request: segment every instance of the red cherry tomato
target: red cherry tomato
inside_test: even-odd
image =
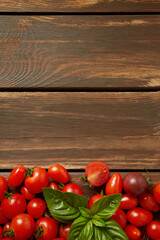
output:
[[[2,209],[3,213],[6,218],[11,219],[18,214],[23,213],[25,212],[26,208],[26,202],[25,198],[20,194],[16,193],[14,194],[9,194],[9,197],[4,199],[3,200],[1,204]]]
[[[46,204],[44,200],[40,198],[35,198],[31,200],[30,200],[27,206],[27,210],[28,214],[32,216],[33,218],[37,219],[42,217],[46,209]]]
[[[107,182],[107,181],[109,177],[109,169],[107,165],[103,162],[99,161],[95,161],[87,165],[86,169],[85,170],[85,174],[87,177],[88,182],[93,186],[100,186]]]
[[[145,193],[141,195],[139,199],[139,204],[140,202],[141,207],[153,212],[155,212],[159,211],[159,206],[157,202],[155,200],[153,196],[154,195],[152,195],[149,193]]]
[[[123,230],[126,226],[127,222],[127,216],[123,210],[119,209],[117,209],[117,211],[112,215],[111,219],[115,220],[120,226]]]
[[[63,189],[62,188],[62,192],[70,192],[78,194],[83,195],[83,192],[80,186],[74,183],[70,183],[66,185],[65,185]]]
[[[4,240],[13,240],[13,238],[9,237],[5,238],[2,239]]]
[[[53,182],[52,182],[47,186],[49,187],[56,190],[60,190],[57,184]]]
[[[160,182],[159,182],[154,186],[153,190],[153,194],[156,201],[160,204]]]
[[[154,240],[160,238],[160,222],[158,221],[152,221],[152,222],[148,224],[146,229],[147,231],[148,236],[152,239]]]
[[[57,236],[58,232],[58,226],[56,222],[53,218],[49,217],[45,217],[38,219],[36,223],[36,231],[37,231],[35,235],[39,237],[37,238],[35,239],[42,240],[51,240]]]
[[[49,167],[48,172],[49,176],[55,181],[59,183],[67,184],[65,183],[69,182],[70,178],[69,174],[65,168],[61,165],[57,164],[53,164],[53,165]]]
[[[71,227],[71,224],[66,224],[68,225],[63,226],[65,225],[61,225],[59,229],[59,234],[60,238],[61,238],[65,240],[67,240],[67,237]]]
[[[11,222],[7,222],[4,226],[3,229],[3,233],[10,230]]]
[[[66,240],[63,238],[54,238],[56,239],[52,239],[55,240]]]
[[[117,194],[122,192],[122,179],[120,174],[118,173],[116,173],[112,175],[109,179],[106,185],[105,190],[106,195]]]
[[[141,231],[135,226],[128,224],[125,228],[124,230],[129,240],[140,240],[141,235]]]
[[[135,197],[127,194],[123,194],[122,197],[121,202],[119,208],[126,210],[132,209],[136,207],[138,204],[138,199]]]
[[[35,194],[32,193],[28,191],[28,190],[24,185],[20,190],[21,194],[23,195],[26,200],[33,200],[31,199],[35,198]]]
[[[0,239],[3,239],[3,233],[2,235],[3,231],[1,225],[0,228]]]
[[[8,222],[8,218],[5,217],[3,213],[2,207],[0,205],[0,224],[4,224]]]
[[[26,178],[25,179],[25,185],[29,192],[34,193],[34,194],[42,192],[42,188],[47,187],[49,183],[49,178],[48,174],[45,169],[39,167],[35,167],[35,168],[32,169],[34,170],[30,170],[30,176]]]
[[[0,176],[0,203],[5,197],[5,192],[8,191],[8,185],[6,179],[4,177]]]
[[[133,225],[138,226],[136,227],[141,227],[146,225],[150,223],[151,222],[153,218],[153,214],[147,210],[139,207],[137,207],[137,208],[129,210],[127,214],[128,221]]]
[[[96,195],[95,195],[89,200],[88,209],[90,209],[93,204],[97,201],[103,197],[103,195],[98,194]]]
[[[139,196],[144,193],[146,192],[147,188],[148,185],[146,180],[144,176],[142,174],[136,173],[129,173],[123,180],[123,187],[124,191],[128,194],[130,194],[134,196]]]
[[[20,185],[24,181],[26,173],[26,168],[22,165],[18,165],[20,166],[15,167],[10,174],[8,178],[8,184],[12,187],[16,187]]]

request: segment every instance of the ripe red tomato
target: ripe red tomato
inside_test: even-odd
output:
[[[24,181],[26,173],[26,168],[22,165],[18,165],[20,166],[15,167],[10,174],[8,178],[8,184],[12,187],[16,187],[20,185]]]
[[[53,218],[49,217],[43,217],[39,219],[36,222],[36,231],[37,231],[35,235],[37,238],[35,239],[42,240],[51,240],[57,236],[58,232],[58,226],[56,222]]]
[[[2,207],[0,205],[0,224],[4,224],[8,222],[8,218],[5,217],[3,213]]]
[[[9,237],[5,238],[2,239],[4,240],[13,240],[13,238]]]
[[[142,174],[136,173],[129,173],[123,180],[123,187],[124,191],[128,194],[130,194],[134,196],[139,196],[144,193],[146,192],[147,188],[148,185],[146,180],[144,176]]]
[[[63,189],[62,188],[62,192],[70,192],[78,194],[83,195],[83,192],[80,186],[74,183],[70,183],[66,185],[65,185]]]
[[[107,165],[103,162],[99,161],[95,161],[87,165],[86,169],[85,170],[85,174],[87,177],[88,182],[93,186],[100,186],[107,182],[107,181],[109,177],[109,169]]]
[[[160,182],[159,182],[154,186],[153,190],[153,194],[156,201],[160,204]]]
[[[59,234],[60,238],[65,239],[63,240],[67,240],[67,237],[71,227],[71,223],[64,226],[65,225],[62,225],[60,226],[59,230]]]
[[[0,227],[0,239],[3,239],[3,230],[1,226]]]
[[[25,212],[26,208],[26,201],[24,197],[20,194],[16,193],[14,194],[10,194],[9,192],[8,196],[9,194],[8,198],[3,199],[2,203],[1,204],[2,209],[3,213],[6,218],[11,219],[18,214],[23,213]]]
[[[118,173],[116,173],[112,175],[109,179],[106,185],[105,190],[106,195],[117,194],[121,193],[122,191],[122,179],[120,174]]]
[[[63,238],[55,238],[52,240],[66,240]]]
[[[125,228],[124,230],[126,234],[129,239],[130,240],[140,240],[141,235],[141,231],[135,226],[128,224]]]
[[[3,229],[3,233],[10,230],[11,222],[7,222],[4,226]]]
[[[147,210],[139,207],[137,207],[137,208],[129,210],[127,214],[128,221],[133,225],[138,226],[136,227],[141,227],[146,225],[150,223],[151,222],[153,218],[153,214]]]
[[[88,208],[89,210],[93,204],[97,201],[103,197],[103,195],[98,194],[94,195],[89,201]]]
[[[54,164],[50,166],[48,170],[48,173],[51,178],[55,181],[59,183],[67,184],[65,183],[69,182],[70,178],[69,174],[65,168],[61,165],[57,164]]]
[[[138,199],[135,197],[127,194],[123,194],[122,197],[121,202],[119,208],[126,210],[132,209],[136,207],[138,204]]]
[[[45,211],[47,206],[46,205],[45,201],[43,199],[39,198],[35,198],[31,200],[30,200],[27,206],[27,210],[28,214],[32,216],[33,218],[37,219],[42,217]]]
[[[4,177],[0,176],[0,203],[5,197],[5,192],[8,191],[8,185],[6,179]]]
[[[33,200],[31,199],[35,198],[35,194],[32,193],[28,191],[28,190],[25,186],[21,186],[23,187],[20,189],[21,194],[23,195],[26,200]]]
[[[60,190],[57,184],[53,182],[52,182],[47,186],[49,187],[56,190]]]
[[[42,188],[47,187],[49,183],[49,178],[48,174],[45,169],[44,169],[40,167],[36,167],[34,168],[32,169],[34,170],[30,170],[30,177],[29,175],[26,179],[25,177],[25,185],[29,192],[34,193],[34,194],[42,192]]]
[[[155,212],[159,211],[159,206],[157,202],[155,200],[153,196],[154,195],[152,195],[149,193],[145,193],[141,195],[139,199],[139,204],[140,202],[141,207],[153,212]]]
[[[160,222],[158,221],[152,221],[152,222],[148,224],[146,229],[147,231],[148,236],[152,239],[154,240],[160,238]]]
[[[126,226],[127,222],[127,216],[123,210],[119,209],[117,209],[117,211],[112,215],[111,219],[115,220],[120,226],[123,230]]]

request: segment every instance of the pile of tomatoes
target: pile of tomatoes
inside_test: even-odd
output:
[[[74,183],[69,183],[70,179],[70,175],[64,167],[58,164],[54,164],[46,171],[44,168],[36,167],[32,169],[28,169],[21,165],[13,169],[8,178],[8,182],[2,175],[0,179],[0,239],[13,240],[31,240],[35,239],[42,240],[67,240],[67,236],[71,226],[71,224],[67,224],[65,225],[56,221],[49,213],[43,197],[42,190],[43,188],[48,187],[66,192],[71,192],[83,195],[83,191],[80,186]],[[154,240],[160,239],[160,222],[156,220],[153,222],[153,213],[159,211],[160,197],[160,182],[154,185],[153,194],[147,192],[148,184],[144,176],[138,173],[130,173],[122,180],[121,175],[116,173],[109,177],[110,174],[108,166],[103,162],[96,161],[96,162],[91,163],[86,167],[84,180],[88,181],[93,187],[105,186],[105,191],[106,195],[119,193],[123,193],[121,203],[118,209],[111,218],[115,220],[124,230],[130,240],[141,240],[141,232],[140,228],[144,226],[149,237]],[[90,209],[93,203],[104,196],[100,194],[95,194],[89,201],[88,208]]]

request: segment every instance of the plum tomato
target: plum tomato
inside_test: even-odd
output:
[[[30,200],[27,206],[27,210],[28,214],[32,216],[33,218],[37,219],[42,217],[45,211],[47,206],[46,205],[45,201],[43,199],[39,198],[35,198],[31,200]]]
[[[103,195],[99,194],[97,194],[92,197],[91,198],[89,201],[88,208],[89,210],[93,204],[97,201],[103,197]]]
[[[35,198],[35,194],[29,192],[27,188],[24,186],[22,186],[20,190],[21,194],[23,195],[26,200],[33,200],[31,199]]]
[[[3,213],[2,207],[0,205],[0,224],[6,224],[8,222],[8,218],[5,217]]]
[[[160,204],[160,182],[158,182],[158,183],[154,185],[153,190],[153,194],[156,201]]]
[[[71,223],[70,223],[66,225],[61,225],[59,229],[59,234],[60,238],[65,239],[63,240],[67,240],[67,237],[71,227]]]
[[[83,195],[83,192],[80,186],[74,183],[69,183],[67,184],[63,187],[62,192],[70,192],[78,194]]]
[[[137,197],[132,196],[127,194],[123,194],[122,197],[121,202],[119,208],[123,209],[124,210],[129,210],[135,208],[136,208],[137,204],[138,206],[138,201]]]
[[[122,192],[122,178],[120,174],[118,173],[116,173],[111,176],[106,184],[105,191],[106,195],[117,194],[118,194]]]
[[[18,165],[20,166],[15,167],[9,175],[8,180],[8,184],[12,187],[17,187],[24,181],[26,174],[26,168],[22,165]]]
[[[149,237],[154,240],[160,238],[160,222],[158,221],[152,221],[152,222],[148,224],[146,230]]]
[[[23,213],[25,212],[26,208],[26,201],[23,195],[17,193],[13,194],[11,193],[7,193],[6,196],[8,198],[3,199],[2,203],[1,204],[2,209],[3,213],[6,218],[11,219],[18,214]]]
[[[138,173],[134,172],[136,173],[129,173],[128,176],[127,174],[123,180],[123,187],[124,191],[128,194],[130,194],[134,196],[139,196],[144,193],[146,192],[147,188],[147,182],[145,178],[142,174]]]
[[[123,230],[126,226],[127,222],[127,216],[123,210],[119,209],[117,209],[117,211],[112,215],[111,219],[112,219],[118,223]]]
[[[60,190],[59,186],[57,184],[53,182],[52,182],[50,183],[49,183],[48,187],[49,187],[56,190]]]
[[[133,225],[138,226],[136,227],[141,227],[146,225],[150,223],[153,219],[153,214],[149,211],[145,209],[138,207],[137,208],[129,210],[127,214],[128,221]]]
[[[129,240],[140,240],[141,234],[141,232],[136,226],[128,224],[125,228],[124,230]]]
[[[89,183],[93,186],[100,186],[107,182],[107,181],[109,177],[109,169],[107,165],[103,162],[99,161],[95,161],[87,165],[86,169],[85,170],[85,174]]]
[[[158,212],[159,210],[159,206],[155,199],[154,198],[152,194],[148,193],[145,193],[141,195],[139,199],[139,204],[140,202],[141,207],[153,212]]]
[[[5,197],[5,192],[8,191],[8,185],[6,179],[4,177],[0,176],[0,203]]]
[[[44,168],[38,167],[36,167],[32,169],[27,169],[28,177],[25,178],[25,185],[29,192],[36,194],[42,192],[42,188],[47,187],[49,183],[49,177],[47,172]]]
[[[70,176],[66,169],[61,165],[59,164],[54,164],[50,166],[48,170],[48,173],[51,178],[56,182],[66,184],[68,181],[69,183],[70,177]]]
[[[58,226],[56,220],[51,217],[43,217],[41,218],[36,221],[36,234],[35,232],[36,239],[41,240],[51,240],[57,236],[58,232]]]

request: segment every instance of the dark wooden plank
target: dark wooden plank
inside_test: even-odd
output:
[[[102,88],[111,89],[122,88],[135,88],[160,87],[160,69],[159,71],[160,62],[159,58],[160,46],[160,16],[150,16],[145,16],[0,16],[0,88],[86,88]]]
[[[78,93],[73,92],[45,93],[9,93],[5,93],[0,93],[0,165],[2,169],[12,168],[16,165],[21,163],[29,167],[40,164],[45,167],[57,161],[69,169],[83,169],[87,163],[96,160],[103,160],[108,164],[111,169],[160,169],[160,150],[159,146],[160,138],[160,92],[114,93]]]
[[[22,0],[1,0],[0,3],[0,12],[156,12],[160,11],[160,1],[158,0],[118,0],[120,1],[115,0],[111,1],[107,0],[66,0],[68,1],[62,0],[26,0],[28,1]]]

